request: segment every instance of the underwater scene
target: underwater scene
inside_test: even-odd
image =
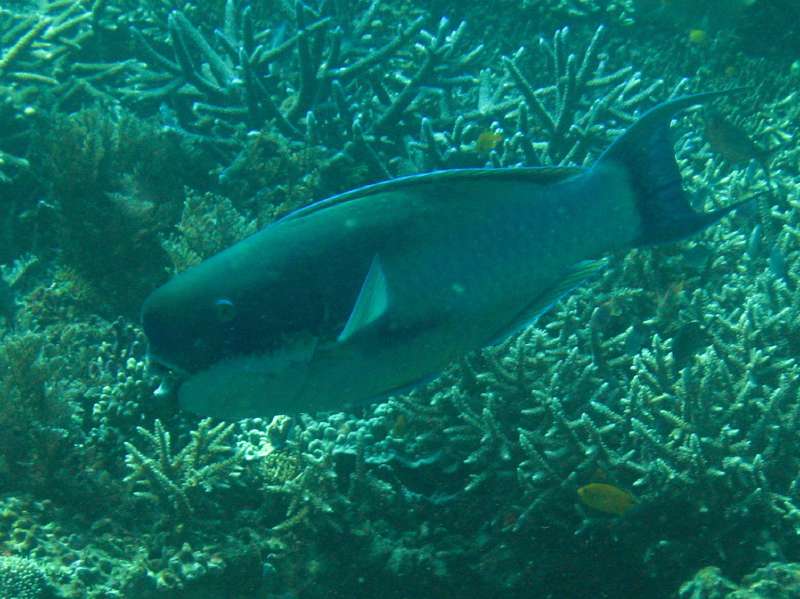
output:
[[[800,1],[773,0],[4,0],[0,6],[0,599],[583,599],[800,599],[800,62]]]

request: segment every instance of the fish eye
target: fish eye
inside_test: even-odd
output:
[[[214,311],[218,321],[221,323],[228,323],[232,321],[236,314],[236,309],[234,303],[230,300],[226,298],[221,298],[214,301]]]

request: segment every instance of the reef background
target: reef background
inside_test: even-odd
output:
[[[0,7],[0,559],[0,598],[82,597],[193,598],[476,597],[800,597],[800,361],[800,153],[796,142],[800,120],[800,10],[792,0],[691,2],[559,0],[478,2],[385,0],[231,1],[94,0],[14,1]],[[675,94],[744,87],[715,105],[723,126],[702,109],[690,110],[674,127],[679,162],[697,209],[710,209],[756,194],[755,203],[690,241],[611,256],[604,274],[566,298],[529,330],[453,365],[440,379],[407,395],[353,411],[226,423],[198,419],[153,394],[159,382],[145,364],[145,341],[137,322],[140,301],[162,281],[298,207],[345,189],[392,176],[453,166],[587,165],[642,111]],[[577,490],[591,483],[605,483],[635,498],[633,507],[608,514],[581,501]]]

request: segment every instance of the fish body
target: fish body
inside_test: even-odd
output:
[[[598,263],[586,261],[610,251],[680,238],[705,227],[730,209],[707,214],[693,212],[685,199],[668,134],[668,121],[676,111],[716,95],[712,93],[674,100],[650,111],[611,147],[592,168],[461,169],[395,179],[342,194],[303,208],[182,274],[152,293],[143,306],[142,319],[152,358],[188,375],[178,391],[181,404],[195,412],[229,419],[291,412],[335,409],[380,397],[438,372],[452,360],[506,336],[530,321],[594,270]]]
[[[707,44],[709,40],[707,31],[703,29],[699,28],[694,28],[689,30],[688,37],[688,41],[694,45],[702,46]]]
[[[503,135],[497,131],[491,130],[484,130],[478,137],[475,142],[475,151],[479,154],[487,154],[499,146],[499,145],[503,140]]]
[[[763,148],[759,147],[743,129],[724,118],[718,111],[709,108],[705,113],[705,136],[712,150],[732,165],[746,164],[752,160],[756,161],[769,176],[769,169],[767,163],[767,153]]]
[[[580,487],[577,491],[579,497],[582,503],[590,508],[610,514],[621,516],[636,504],[635,498],[630,493],[611,484],[594,482]]]

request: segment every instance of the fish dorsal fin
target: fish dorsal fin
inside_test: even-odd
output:
[[[379,256],[376,254],[373,258],[351,313],[342,331],[337,338],[337,342],[344,343],[384,315],[389,307],[389,294],[386,276]]]
[[[439,185],[456,184],[474,181],[519,181],[544,185],[557,182],[583,172],[583,168],[566,166],[549,167],[482,168],[450,169],[399,177],[368,185],[321,200],[287,214],[276,222],[295,220],[350,201],[384,193],[419,190],[425,186],[435,184]],[[454,199],[459,199],[456,193]]]
[[[492,339],[492,343],[498,342],[536,321],[539,316],[546,312],[563,296],[578,286],[584,281],[602,270],[608,264],[604,258],[597,260],[586,260],[576,263],[566,271],[561,279],[553,286],[542,293],[516,315],[517,316]]]

